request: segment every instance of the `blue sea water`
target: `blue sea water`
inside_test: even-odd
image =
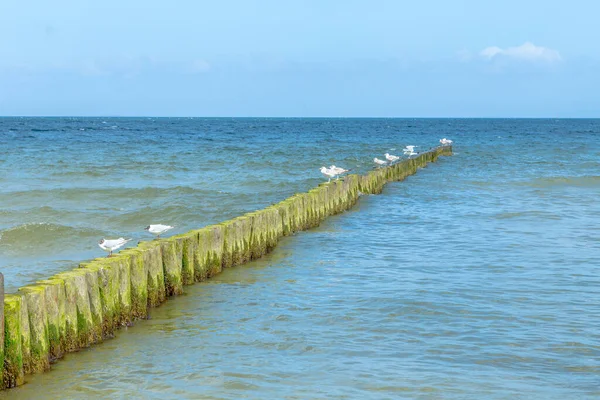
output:
[[[402,182],[389,184],[380,196],[363,196],[353,210],[329,219],[318,228],[284,239],[273,253],[260,260],[226,271],[209,282],[186,287],[186,294],[152,311],[151,319],[119,332],[116,338],[57,362],[50,373],[28,377],[28,384],[3,395],[18,398],[370,398],[597,398],[600,394],[600,196],[600,120],[400,119],[236,119],[0,118],[0,266],[10,290],[74,265],[80,260],[99,256],[98,237],[119,235],[144,238],[143,226],[158,222],[176,225],[179,233],[274,203],[322,182],[318,166],[334,164],[362,172],[372,169],[372,159],[414,143],[426,150],[444,136],[455,140],[455,156],[443,158]]]

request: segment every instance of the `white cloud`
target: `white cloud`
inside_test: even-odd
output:
[[[497,55],[498,54],[502,54],[503,50],[501,48],[494,46],[485,49],[480,52],[481,53],[479,54],[485,58],[490,59]]]
[[[510,47],[503,49],[496,46],[487,47],[478,54],[487,60],[491,60],[502,57],[531,62],[537,62],[554,63],[562,60],[560,53],[556,50],[540,46],[537,46],[530,42],[525,42],[524,44],[514,47]]]

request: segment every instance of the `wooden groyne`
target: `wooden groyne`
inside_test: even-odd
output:
[[[168,238],[140,243],[134,248],[128,248],[109,258],[100,258],[80,264],[78,268],[57,274],[49,278],[21,288],[15,293],[4,295],[4,280],[0,273],[0,320],[5,323],[0,332],[0,383],[3,389],[23,385],[26,375],[45,371],[66,353],[88,347],[112,336],[119,327],[128,325],[139,319],[147,318],[149,309],[158,306],[169,297],[183,293],[183,286],[206,280],[228,268],[259,258],[273,249],[281,237],[318,226],[328,216],[340,213],[353,206],[361,194],[379,194],[387,182],[402,180],[442,155],[452,155],[452,146],[442,146],[390,166],[373,170],[365,175],[349,175],[340,180],[322,184],[305,193],[296,194],[281,202],[227,221]]]

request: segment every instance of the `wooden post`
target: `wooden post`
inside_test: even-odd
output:
[[[2,273],[0,273],[0,355],[4,353],[1,350],[3,350],[4,342],[4,277]]]
[[[4,367],[4,338],[5,332],[4,323],[5,325],[4,316],[4,277],[2,273],[0,273],[0,389],[4,388],[4,381],[3,377]]]

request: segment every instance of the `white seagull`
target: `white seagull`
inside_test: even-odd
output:
[[[169,230],[174,228],[173,226],[158,224],[154,224],[156,225],[150,225],[143,229],[145,230],[157,236],[155,237],[159,238],[161,234]]]
[[[113,251],[121,247],[131,240],[133,239],[125,239],[121,237],[122,238],[114,239],[101,239],[98,243],[99,247],[106,251],[110,252],[109,253],[107,257],[111,256]]]
[[[379,158],[375,158],[373,159],[374,163],[375,163],[379,165],[383,165],[387,164],[387,162],[383,160],[377,159]]]
[[[393,155],[391,155],[387,153],[384,154],[384,155],[386,159],[390,162],[390,164],[398,160],[399,160],[400,157]]]
[[[414,152],[414,148],[418,146],[412,145],[407,145],[403,150],[404,153],[410,153]]]
[[[453,143],[453,141],[449,139],[443,138],[439,140],[442,145],[449,145]]]
[[[330,182],[331,178],[335,177],[339,174],[337,172],[331,169],[325,168],[327,167],[322,166],[320,169],[320,172],[324,175],[329,178],[328,182]]]
[[[352,171],[350,170],[339,167],[334,166],[336,165],[332,165],[328,168],[337,174],[338,176],[345,173]]]

